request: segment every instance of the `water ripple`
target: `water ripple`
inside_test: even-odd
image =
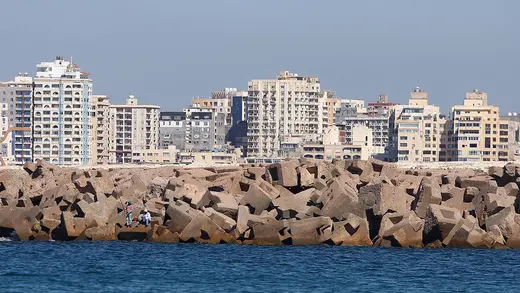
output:
[[[304,247],[290,246],[272,246],[266,247],[230,245],[172,244],[117,242],[0,242],[0,292],[7,292],[43,292],[210,292],[214,293],[223,292],[381,292],[518,292],[515,286],[516,277],[520,274],[520,266],[516,260],[520,255],[519,250],[433,249],[417,249],[311,246]]]

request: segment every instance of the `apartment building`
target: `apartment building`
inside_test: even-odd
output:
[[[232,126],[236,126],[239,122],[248,120],[247,119],[247,104],[248,92],[244,91],[240,91],[242,92],[236,92],[234,96],[232,97],[231,114]]]
[[[408,105],[394,105],[392,111],[390,121],[390,133],[389,150],[390,160],[403,162],[432,162],[439,161],[440,145],[440,111],[439,107],[428,104],[428,93],[418,87],[411,92]]]
[[[27,73],[19,73],[13,81],[8,82],[9,88],[14,89],[14,102],[10,100],[9,122],[11,129],[11,134],[13,141],[12,151],[14,156],[14,165],[22,165],[24,162],[33,160],[32,153],[32,133],[31,133],[33,109],[33,87],[34,89],[33,78]]]
[[[303,76],[283,70],[276,79],[258,80],[253,80],[248,83],[248,156],[255,157],[277,157],[283,153],[282,144],[290,143],[291,148],[299,142],[316,142],[321,140],[323,133],[323,103],[320,99],[328,99],[321,91],[319,78],[310,76]]]
[[[110,143],[110,162],[117,163],[133,163],[133,150],[141,150],[158,149],[159,145],[159,117],[160,107],[155,105],[139,105],[137,98],[131,95],[127,99],[125,105],[109,105],[110,117],[111,140]]]
[[[296,157],[301,157],[310,158],[331,160],[335,158],[348,160],[355,159],[367,160],[373,155],[374,149],[372,139],[372,130],[365,126],[355,126],[353,130],[353,143],[348,145],[341,142],[341,131],[337,126],[332,126],[325,130],[323,143],[318,144],[312,143],[304,143],[299,149],[299,153],[296,154]]]
[[[362,126],[369,128],[372,132],[372,141],[374,148],[374,156],[382,160],[388,160],[385,150],[388,144],[389,136],[389,114],[376,108],[381,105],[373,105],[376,103],[371,103],[372,107],[368,112],[364,107],[364,103],[360,103],[359,100],[346,100],[349,102],[343,102],[336,112],[335,122],[341,132],[341,139],[342,143],[350,145],[354,144],[354,137],[353,130],[355,127]],[[385,103],[385,108],[391,103]]]
[[[34,113],[33,124],[33,155],[34,160],[41,159],[59,165],[86,165],[91,161],[90,146],[92,139],[92,134],[90,130],[90,118],[93,114],[92,109],[92,89],[93,83],[87,72],[82,72],[77,65],[58,56],[51,62],[42,62],[37,65],[37,70],[34,80],[34,88],[33,109]]]
[[[393,107],[394,106],[398,104],[390,102],[389,98],[387,94],[380,94],[377,101],[375,102],[368,103],[367,111],[366,112],[368,116],[389,116]]]
[[[0,107],[1,111],[0,126],[0,134],[2,138],[0,142],[0,156],[2,159],[2,165],[9,165],[13,164],[14,160],[13,145],[13,133],[11,132],[11,128],[14,121],[13,117],[14,113],[13,105],[15,97],[14,98],[15,89],[9,88],[7,83],[0,83]]]
[[[185,109],[186,115],[186,133],[185,131],[186,138],[185,149],[191,151],[207,151],[212,149],[215,144],[215,121],[213,117],[214,113],[212,111],[195,108]]]
[[[160,148],[166,149],[170,146],[175,146],[178,150],[182,150],[185,148],[186,138],[186,112],[161,112],[159,120],[159,142]]]
[[[92,119],[91,128],[93,140],[91,145],[92,165],[99,164],[106,164],[110,163],[110,144],[113,139],[110,124],[110,101],[106,95],[92,95],[93,104],[92,109],[96,115],[90,118]]]
[[[509,160],[513,161],[514,160],[520,160],[520,116],[515,112],[509,112],[508,115],[500,117],[501,123],[504,124],[507,122],[509,129],[509,135],[508,139],[509,149],[508,147],[509,153]]]
[[[501,120],[498,106],[488,105],[488,94],[476,89],[466,94],[463,105],[459,105],[453,106],[451,110],[453,123],[453,128],[451,142],[451,148],[447,147],[450,155],[449,159],[456,161],[497,161],[501,160],[505,161],[509,159],[509,123]]]

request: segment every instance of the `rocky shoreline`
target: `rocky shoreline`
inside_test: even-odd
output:
[[[0,237],[14,237],[20,240],[131,240],[157,242],[185,242],[272,245],[344,245],[420,247],[520,248],[520,226],[519,199],[520,165],[509,163],[502,167],[490,167],[488,172],[469,169],[437,170],[419,169],[400,169],[395,165],[374,160],[366,161],[336,161],[330,162],[308,159],[292,159],[265,166],[244,165],[236,167],[221,167],[186,169],[176,167],[84,170],[54,166],[44,162],[26,163],[23,168],[0,170]],[[125,227],[124,203],[129,200],[133,202],[135,218],[146,208],[152,215],[151,225]]]

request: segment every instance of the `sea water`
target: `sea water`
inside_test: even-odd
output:
[[[520,292],[519,280],[520,274],[520,250],[454,249],[423,249],[311,246],[259,246],[143,243],[133,242],[25,242],[1,241],[0,246],[0,292],[138,292],[142,293],[157,292],[335,292]]]

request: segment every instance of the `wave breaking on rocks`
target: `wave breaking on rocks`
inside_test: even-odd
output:
[[[5,169],[0,171],[0,239],[39,240],[126,240],[131,241],[221,243],[269,245],[345,245],[419,247],[520,248],[520,221],[518,196],[520,177],[520,166],[510,163],[502,167],[490,167],[488,172],[469,169],[438,170],[420,169],[402,169],[393,164],[375,160],[363,161],[334,160],[330,162],[303,158],[285,160],[276,164],[184,169],[178,167],[107,169],[82,170],[66,167],[59,167],[43,162],[27,163],[21,169]],[[133,218],[146,208],[152,217],[151,224],[126,227],[125,202],[133,202]]]

